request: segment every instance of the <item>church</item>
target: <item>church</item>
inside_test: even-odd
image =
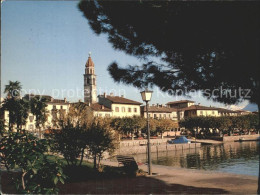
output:
[[[92,109],[93,111],[94,116],[103,117],[125,117],[140,116],[141,114],[140,106],[142,103],[128,99],[123,96],[114,96],[112,93],[108,95],[107,94],[97,95],[97,88],[96,83],[97,75],[95,75],[95,65],[90,55],[90,53],[87,61],[85,65],[84,84],[84,103],[88,104]]]

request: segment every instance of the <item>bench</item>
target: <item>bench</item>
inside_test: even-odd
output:
[[[118,167],[120,164],[127,168],[127,167],[131,167],[132,166],[137,168],[138,170],[138,165],[134,158],[134,157],[129,156],[117,155],[116,157],[119,164],[118,163]]]

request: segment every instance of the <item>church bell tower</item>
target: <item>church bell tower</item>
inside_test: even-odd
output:
[[[88,104],[92,104],[96,102],[97,102],[97,98],[96,83],[96,77],[95,73],[94,64],[91,58],[91,53],[89,53],[89,56],[85,66],[84,83],[84,102]]]

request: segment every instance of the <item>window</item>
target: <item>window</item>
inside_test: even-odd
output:
[[[151,118],[151,114],[147,115],[150,117],[148,118]]]
[[[95,78],[93,78],[93,85],[95,85]]]
[[[154,114],[154,118],[157,118],[157,114]]]
[[[214,115],[214,111],[212,111],[213,116]]]
[[[119,107],[115,107],[115,112],[119,112]]]
[[[63,109],[63,106],[60,106],[60,109]]]
[[[31,122],[33,122],[34,116],[29,116],[30,123]]]
[[[128,112],[131,112],[131,108],[128,108]]]
[[[90,78],[87,78],[87,84],[90,84]]]
[[[110,117],[110,114],[105,114],[106,117]]]
[[[53,105],[53,109],[56,109],[56,105]]]
[[[203,115],[203,111],[200,111],[200,115]]]
[[[137,112],[137,108],[134,108],[134,112],[136,113]]]
[[[162,116],[163,115],[159,114],[159,118],[162,118]]]
[[[125,107],[122,107],[121,110],[123,112],[125,112]]]

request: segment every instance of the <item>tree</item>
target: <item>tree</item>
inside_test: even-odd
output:
[[[222,136],[224,132],[229,130],[230,126],[232,125],[232,121],[230,117],[222,116],[220,117],[218,117],[217,120],[216,124],[216,128],[219,129],[220,132],[220,136]]]
[[[250,121],[250,125],[249,123],[250,126],[250,129],[257,130],[259,122],[259,115],[258,117],[259,114],[260,113],[256,114],[252,114],[244,116]],[[259,133],[259,128],[258,131]]]
[[[18,81],[9,81],[9,84],[5,86],[4,94],[5,93],[7,94],[7,98],[13,98],[13,99],[21,97],[20,96],[20,91],[22,88],[21,83]]]
[[[87,146],[88,140],[87,133],[86,135],[86,130],[79,126],[73,126],[72,124],[68,123],[67,125],[63,126],[61,130],[54,130],[50,132],[51,133],[45,136],[53,143],[52,146],[52,151],[60,153],[64,157],[66,161],[68,166],[74,167],[77,166],[81,166],[83,160],[84,154],[84,152]],[[80,161],[78,161],[78,157],[80,157]]]
[[[119,68],[117,63],[112,63],[109,67],[109,72],[116,82],[121,82],[139,87],[150,85],[156,85],[162,90],[174,94],[179,94],[177,90],[181,89],[194,90],[209,90],[203,93],[207,98],[226,103],[234,103],[242,100],[247,99],[254,103],[258,103],[259,95],[259,44],[260,19],[259,18],[260,2],[199,2],[153,1],[117,2],[95,1],[80,1],[79,8],[88,20],[91,27],[96,34],[107,34],[109,41],[115,49],[124,51],[126,53],[141,58],[147,59],[147,62],[140,66],[133,65],[126,68]],[[208,93],[221,86],[234,92],[240,87],[243,89],[251,89],[250,97],[243,96],[236,94],[232,97],[227,97],[228,90],[221,95],[220,92]],[[158,57],[155,61],[153,57]],[[229,74],[235,71],[235,74]]]
[[[24,125],[26,124],[26,120],[28,116],[29,107],[28,102],[21,99],[13,98],[5,98],[3,102],[2,108],[1,109],[3,113],[6,109],[9,113],[9,122],[8,127],[9,125],[9,130],[12,130],[15,123],[17,129],[21,129],[23,124]]]
[[[48,101],[44,98],[39,96],[29,97],[30,109],[31,113],[35,116],[36,120],[36,127],[39,131],[40,135],[41,138],[41,127],[45,128],[45,122],[47,121],[48,113],[47,109],[46,108],[47,106],[46,101]],[[26,99],[25,97],[24,99]]]
[[[260,10],[260,2],[255,2],[191,2],[169,1],[138,1],[132,2],[80,1],[79,8],[88,20],[91,27],[96,34],[105,33],[113,47],[126,53],[147,60],[141,65],[133,65],[121,69],[115,61],[107,68],[116,82],[120,82],[138,87],[157,85],[161,90],[174,95],[186,95],[192,90],[200,90],[205,97],[216,101],[231,104],[246,100],[257,104],[260,111],[260,83],[259,79],[260,71],[259,60],[260,46]],[[258,190],[260,194],[260,179]]]
[[[157,120],[156,121],[156,131],[160,133],[162,138],[163,138],[163,134],[165,131],[169,131],[173,129],[173,128],[177,128],[178,127],[177,123],[169,119],[159,119]]]
[[[141,130],[146,127],[146,120],[144,118],[136,116],[135,116],[131,118],[133,122],[132,128],[133,128],[135,133],[136,133],[137,136],[140,136]]]
[[[101,161],[104,152],[106,151],[111,152],[115,149],[115,145],[111,130],[110,128],[107,128],[102,125],[98,122],[93,122],[92,124],[87,131],[88,142],[87,146],[88,150],[92,156],[94,161],[94,168],[97,169],[98,169],[100,164],[100,159]]]
[[[16,124],[18,129],[22,127],[22,125],[25,125],[27,117],[28,117],[28,102],[21,99],[20,98],[20,91],[22,88],[22,87],[19,81],[14,81],[16,82],[10,81],[9,80],[9,84],[5,86],[5,88],[4,92],[6,93],[6,97],[3,102],[2,111],[7,110],[9,113],[9,130],[11,130],[13,129],[13,125]]]
[[[110,124],[112,128],[113,128],[122,134],[127,135],[131,134],[132,137],[132,139],[135,133],[138,137],[139,136],[142,129],[146,126],[146,122],[144,118],[136,116],[132,117],[116,118],[114,118],[112,119]]]
[[[149,127],[151,135],[152,136],[157,136],[157,119],[151,118],[149,118]],[[144,130],[147,135],[147,124],[144,129]]]
[[[65,115],[64,119],[59,122],[62,123],[68,121],[74,126],[78,125],[81,127],[87,127],[92,124],[93,118],[93,113],[91,109],[87,104],[82,102],[77,102],[79,103],[75,103],[71,105],[70,105],[68,113]]]
[[[45,139],[39,140],[28,132],[18,130],[17,132],[7,132],[2,136],[0,136],[0,159],[2,164],[10,171],[16,168],[21,169],[21,174],[19,174],[17,180],[15,181],[16,187],[19,193],[38,194],[44,194],[42,193],[50,194],[57,193],[58,189],[56,186],[58,182],[64,183],[64,179],[67,177],[63,173],[62,167],[60,162],[56,161],[54,162],[49,160],[45,154],[48,150],[48,143]]]

